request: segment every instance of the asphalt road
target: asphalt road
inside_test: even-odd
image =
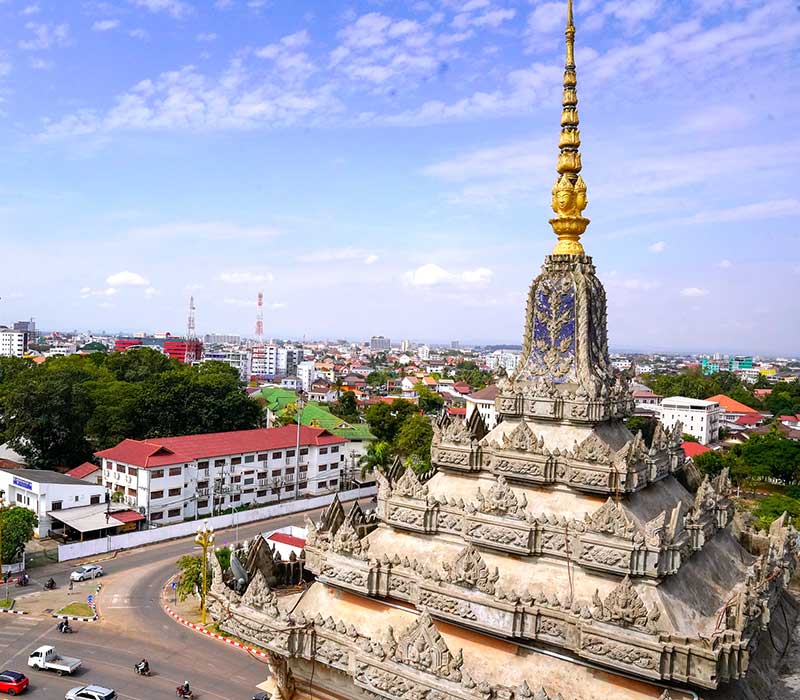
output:
[[[99,602],[101,620],[89,623],[74,622],[75,634],[65,636],[57,632],[55,618],[0,614],[0,671],[7,668],[27,673],[32,683],[24,697],[51,700],[61,700],[68,689],[80,685],[96,684],[115,689],[121,699],[134,700],[175,697],[175,687],[188,679],[197,698],[225,700],[250,699],[267,676],[267,667],[262,659],[181,626],[163,612],[159,597],[163,584],[175,570],[176,559],[195,550],[192,539],[188,538],[119,553],[114,559],[99,562],[107,574],[97,581],[104,583]],[[27,667],[27,655],[42,644],[52,644],[63,655],[82,659],[84,668],[73,677],[60,677],[49,672],[37,672]],[[247,539],[260,532],[288,525],[302,525],[303,513],[239,527],[239,539]],[[65,563],[40,568],[31,572],[34,586],[53,576],[59,589],[65,587],[75,564]],[[153,676],[141,677],[133,673],[133,665],[143,657],[149,660]],[[219,547],[235,541],[235,529],[218,532],[216,543]],[[74,587],[82,597],[94,587],[94,582],[85,582]],[[308,514],[316,518],[319,510]]]

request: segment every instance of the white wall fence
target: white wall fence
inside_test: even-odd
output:
[[[58,550],[58,558],[59,562],[136,547],[156,542],[189,536],[195,534],[199,525],[206,522],[217,530],[262,520],[271,519],[300,512],[314,510],[329,505],[336,494],[327,494],[307,499],[291,500],[282,503],[220,516],[185,522],[147,530],[138,531],[81,542],[59,545]],[[339,499],[344,502],[375,495],[377,490],[375,486],[338,492]]]

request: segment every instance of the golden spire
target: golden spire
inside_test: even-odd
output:
[[[587,204],[586,186],[580,174],[581,168],[579,121],[577,108],[576,71],[574,52],[575,28],[573,18],[573,0],[568,0],[566,33],[566,53],[560,138],[557,171],[560,174],[552,191],[552,208],[557,216],[549,221],[558,238],[558,242],[552,254],[561,255],[574,255],[583,254],[584,250],[579,238],[585,231],[590,221],[581,215]]]

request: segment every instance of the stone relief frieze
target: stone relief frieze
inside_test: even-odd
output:
[[[502,475],[498,475],[495,482],[485,493],[478,487],[474,503],[468,506],[467,512],[476,512],[519,519],[525,519],[527,503],[525,495],[518,496],[509,486],[506,480]]]
[[[421,483],[414,470],[410,468],[406,468],[399,480],[393,484],[393,495],[411,499],[426,500],[428,493],[428,487]]]
[[[658,658],[654,652],[635,646],[616,642],[611,640],[590,635],[586,635],[582,641],[581,650],[597,657],[605,657],[612,661],[647,670],[656,670],[658,666]]]
[[[623,627],[633,626],[643,628],[649,631],[653,630],[660,615],[660,611],[648,609],[643,600],[631,583],[629,576],[625,576],[621,583],[602,601],[597,590],[593,596],[594,609],[592,613],[594,618],[602,621],[615,623]]]
[[[495,585],[500,576],[497,567],[491,572],[478,551],[473,545],[469,544],[463,549],[452,563],[443,562],[442,567],[445,572],[444,581],[468,588],[475,588],[492,596],[495,592]]]
[[[598,510],[584,517],[587,528],[591,531],[628,539],[638,533],[638,528],[627,516],[623,508],[610,497]]]

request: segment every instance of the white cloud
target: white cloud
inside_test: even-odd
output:
[[[164,12],[176,18],[180,18],[194,11],[192,6],[181,0],[129,0],[130,3],[138,7],[144,8],[154,13]]]
[[[69,25],[65,23],[53,25],[30,22],[24,26],[34,35],[31,39],[21,40],[17,43],[22,50],[46,50],[58,46],[65,46],[69,41]]]
[[[83,287],[80,291],[80,297],[84,299],[92,297],[110,297],[114,296],[119,292],[115,287],[109,287],[104,289],[94,290],[89,287]]]
[[[149,38],[149,34],[146,30],[139,28],[129,30],[128,35],[134,38],[141,40],[145,40]]]
[[[417,287],[429,287],[443,285],[486,285],[491,281],[493,274],[491,269],[484,267],[480,267],[473,270],[466,270],[459,273],[451,272],[436,264],[428,263],[406,273],[403,278],[406,285]]]
[[[485,178],[508,177],[539,173],[553,164],[555,160],[555,152],[551,137],[536,141],[516,142],[508,145],[490,148],[479,149],[451,159],[431,164],[422,169],[424,174],[445,180],[456,181]]]
[[[257,273],[246,271],[233,271],[220,273],[218,277],[220,281],[230,284],[253,284],[271,282],[274,278],[272,273]]]
[[[195,39],[199,42],[214,42],[217,38],[217,34],[212,32],[203,32],[196,34]]]
[[[685,297],[694,298],[704,297],[709,294],[709,290],[701,288],[695,287],[688,287],[681,290],[681,295]]]
[[[145,289],[144,293],[146,297],[151,298],[160,294],[159,290],[153,287],[149,287]]]
[[[108,19],[106,20],[98,20],[93,23],[92,28],[94,31],[103,32],[109,31],[114,29],[120,26],[120,21],[116,19]]]
[[[31,68],[35,70],[50,70],[54,67],[55,63],[53,61],[37,57],[31,59],[30,64]]]
[[[41,10],[40,6],[37,4],[33,4],[25,7],[21,12],[22,15],[29,16],[34,14],[38,14]]]
[[[323,263],[339,261],[360,261],[369,266],[378,260],[378,256],[363,249],[351,248],[343,248],[341,249],[319,250],[309,254],[297,257],[299,262],[308,263]]]
[[[303,50],[310,42],[310,37],[306,29],[283,37],[279,41],[256,50],[255,55],[262,59],[273,61],[276,74],[284,81],[302,82],[316,71],[316,67],[312,62],[308,54]]]
[[[149,281],[144,277],[137,273],[129,271],[122,271],[108,276],[106,279],[106,283],[111,286],[149,286]]]
[[[665,249],[666,245],[664,241],[659,241],[650,245],[648,248],[649,251],[657,254],[663,252]]]
[[[733,262],[727,259],[723,259],[718,263],[718,267],[722,269],[731,269],[733,266]]]

